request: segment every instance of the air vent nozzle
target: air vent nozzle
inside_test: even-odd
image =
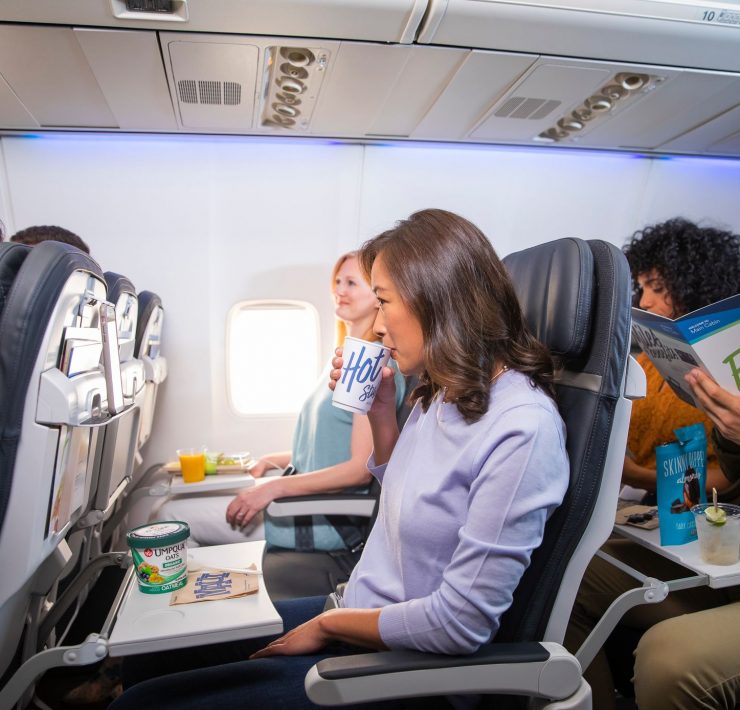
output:
[[[281,129],[306,130],[308,126],[329,59],[329,52],[321,48],[285,46],[281,47],[269,47],[266,51],[264,66],[266,66],[263,110],[261,120],[262,126]]]

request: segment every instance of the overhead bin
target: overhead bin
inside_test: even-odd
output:
[[[702,0],[523,0],[429,0],[429,8],[417,39],[419,43],[459,46],[597,59],[734,71],[740,71],[740,5],[736,1],[721,0],[711,4]]]
[[[164,5],[170,9],[165,12],[145,12],[137,9],[145,3],[128,0],[77,0],[70,2],[55,0],[3,0],[1,20],[5,22],[50,23],[76,26],[129,28],[195,32],[308,37],[406,43],[413,41],[427,6],[427,0],[172,0]]]
[[[698,69],[679,64],[616,61],[598,58],[609,42],[593,41],[590,58],[567,56],[569,49],[586,52],[585,43],[560,47],[562,55],[537,52],[539,46],[555,46],[561,29],[557,22],[538,35],[528,27],[525,44],[516,44],[514,31],[507,41],[516,51],[473,48],[472,42],[496,44],[478,25],[486,25],[485,13],[505,7],[522,14],[526,8],[520,0],[450,0],[446,4],[433,0],[419,39],[435,38],[456,12],[473,7],[466,22],[468,41],[446,34],[443,39],[459,46],[332,39],[327,37],[191,32],[189,22],[169,21],[169,31],[0,23],[0,130],[82,130],[326,137],[353,140],[398,139],[644,151],[737,156],[740,97],[740,71]],[[730,32],[740,48],[740,25],[704,28]],[[691,7],[676,0],[639,0],[654,5]],[[343,0],[363,17],[367,0]],[[585,9],[570,14],[590,23],[597,14]],[[257,3],[233,0],[244,12]],[[685,60],[697,50],[679,44]],[[21,6],[14,0],[4,0],[17,15]],[[304,0],[301,6],[317,8],[320,0]],[[634,57],[651,42],[636,43]],[[407,4],[408,21],[417,8]],[[531,2],[526,7],[538,9],[543,4]],[[619,14],[609,16],[619,28]],[[188,0],[189,11],[201,5]],[[624,8],[637,0],[623,0]],[[73,5],[89,7],[83,0]]]
[[[71,128],[169,131],[176,127],[156,35],[152,32],[79,29],[52,26],[0,25],[0,118],[4,129]]]
[[[37,125],[43,127],[75,126],[88,127],[115,128],[119,125],[109,108],[72,30],[66,28],[23,26],[0,26],[0,73],[7,84]]]

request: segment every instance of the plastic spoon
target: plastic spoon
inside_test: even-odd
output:
[[[202,562],[194,560],[191,556],[188,556],[188,572],[194,572],[209,569],[243,574],[252,575],[262,575],[262,571],[257,569],[256,567],[250,568],[238,568],[226,567],[214,564],[206,564]]]

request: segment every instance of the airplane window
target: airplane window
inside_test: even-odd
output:
[[[316,381],[319,362],[319,315],[314,306],[307,302],[284,301],[240,301],[230,309],[227,325],[227,387],[231,408],[239,415],[297,414]]]

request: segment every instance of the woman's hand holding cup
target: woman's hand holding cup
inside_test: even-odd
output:
[[[395,419],[395,383],[393,370],[386,365],[382,367],[381,375],[376,381],[374,387],[374,394],[370,408],[366,412],[372,419],[389,416]],[[340,347],[335,350],[336,356],[332,361],[333,368],[330,372],[329,388],[335,392],[343,371],[344,363],[343,353],[344,349]],[[340,405],[342,409],[347,407]]]

